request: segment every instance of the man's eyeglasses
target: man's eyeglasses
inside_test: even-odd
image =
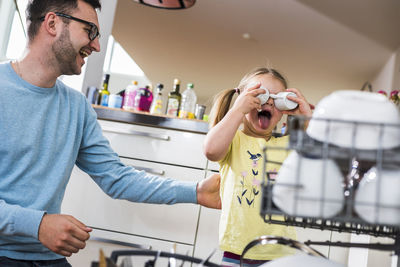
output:
[[[56,15],[60,17],[62,17],[80,22],[85,24],[89,26],[90,28],[88,34],[90,41],[92,41],[96,38],[101,36],[100,35],[98,28],[94,23],[83,20],[66,14],[58,12],[55,12]],[[43,21],[45,17],[44,16],[39,19]]]

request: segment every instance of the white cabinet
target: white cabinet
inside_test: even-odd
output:
[[[205,259],[212,253],[214,252],[213,256],[209,260],[215,263],[221,264],[223,253],[219,248],[219,228],[220,210],[204,208],[205,207],[200,207],[200,211],[199,220],[194,251],[194,257]],[[213,173],[207,172],[207,177]]]
[[[66,191],[62,207],[62,213],[73,215],[87,225],[96,228],[104,229],[109,231],[93,230],[92,236],[106,238],[151,246],[155,250],[169,251],[176,243],[177,253],[193,255],[196,238],[200,209],[200,205],[190,204],[160,205],[152,204],[134,203],[123,200],[115,200],[106,195],[92,180],[87,174],[75,167]],[[111,146],[125,164],[161,177],[168,177],[184,181],[201,181],[206,175],[207,161],[202,151],[202,146],[205,135],[174,130],[170,130],[144,126],[99,120],[105,136],[110,142]],[[101,246],[109,254],[117,245],[93,241],[89,241],[86,249],[69,259],[73,266],[89,266],[89,261],[96,260],[98,252],[93,252]],[[205,233],[208,229],[202,229]],[[218,246],[217,242],[212,246]]]
[[[110,142],[113,149],[117,152],[119,156],[124,157],[160,162],[204,169],[206,168],[207,160],[202,150],[202,145],[204,138],[204,134],[199,134],[151,127],[122,123],[99,120],[100,124],[103,129],[104,134]]]
[[[214,253],[210,260],[215,263],[220,264],[222,259],[223,253],[219,248],[218,233],[219,226],[220,210],[210,209],[205,208],[201,206],[200,212],[198,228],[194,252],[194,257],[205,259],[214,252]]]
[[[98,228],[102,228],[122,232],[176,242],[193,245],[194,243],[199,206],[192,204],[160,205],[152,204],[134,203],[123,200],[116,200],[109,197],[93,182],[89,176],[75,167],[63,202],[62,211],[64,213],[73,215],[87,225]],[[196,179],[200,180],[204,177],[204,173],[199,170],[147,162],[142,162],[126,159],[121,160],[129,165],[142,166],[152,169],[159,169],[165,171],[165,176],[172,177],[181,180],[192,180]]]

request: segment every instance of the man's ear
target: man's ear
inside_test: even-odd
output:
[[[57,35],[57,28],[61,26],[62,21],[61,20],[55,13],[51,12],[50,12],[46,14],[46,15],[43,22],[46,32],[54,37]]]

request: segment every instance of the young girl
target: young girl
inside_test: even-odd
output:
[[[219,229],[219,236],[220,248],[225,252],[222,261],[222,266],[233,266],[240,263],[240,256],[245,246],[251,241],[263,235],[281,236],[296,239],[296,234],[293,228],[279,225],[267,224],[260,215],[261,184],[264,160],[262,150],[264,146],[287,147],[288,136],[278,138],[272,137],[272,132],[284,114],[311,116],[311,109],[305,98],[298,90],[293,88],[287,89],[287,84],[283,76],[273,69],[259,68],[245,75],[239,84],[238,88],[225,90],[218,94],[211,112],[211,128],[206,137],[204,147],[204,151],[207,158],[212,161],[218,161],[220,165],[221,184],[220,189],[222,208]],[[257,246],[247,252],[245,256],[249,265],[258,265],[262,263],[285,255],[284,248],[279,245]],[[282,111],[275,107],[274,101],[271,97],[262,105],[257,95],[267,93],[263,88],[267,88],[270,94],[276,94],[287,91],[295,93],[296,97],[288,96],[289,100],[295,101],[298,105],[294,110]],[[283,150],[268,151],[268,158],[281,163],[286,158],[287,152]],[[280,165],[268,163],[266,171],[277,171]],[[238,94],[237,99],[229,110],[234,94]]]

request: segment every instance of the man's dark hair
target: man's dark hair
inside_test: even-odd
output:
[[[29,41],[32,41],[36,35],[42,21],[39,19],[44,16],[49,12],[58,12],[68,14],[72,11],[78,7],[78,0],[30,0],[27,6],[26,13],[27,26],[27,30]],[[91,5],[95,9],[101,9],[101,5],[100,0],[81,0]],[[65,22],[68,23],[68,21]]]

